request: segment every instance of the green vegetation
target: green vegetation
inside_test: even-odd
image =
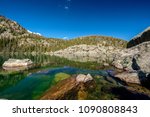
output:
[[[119,48],[123,48],[126,47],[127,42],[120,39],[112,38],[114,37],[98,36],[93,36],[81,37],[69,40],[58,39],[52,38],[46,38],[42,36],[32,33],[28,32],[27,30],[22,27],[17,23],[6,18],[2,16],[0,16],[0,52],[6,53],[9,52],[15,54],[21,53],[24,54],[37,54],[49,52],[67,48],[67,47],[81,44],[94,45],[110,46],[111,45]]]
[[[56,74],[54,80],[55,83],[58,83],[60,81],[68,78],[71,77],[69,74],[63,73],[59,72],[61,73]]]
[[[1,67],[3,63],[10,58],[19,59],[29,58],[30,59],[35,63],[35,68],[33,69],[37,68],[41,68],[45,67],[43,68],[52,67],[66,66],[70,66],[82,69],[96,70],[100,69],[104,69],[104,68],[99,62],[99,64],[96,62],[77,62],[69,60],[65,58],[62,58],[54,56],[48,56],[43,54],[32,56],[34,55],[28,55],[22,54],[18,55],[8,54],[9,55],[5,54],[6,55],[2,54],[4,55],[0,55],[0,65]]]

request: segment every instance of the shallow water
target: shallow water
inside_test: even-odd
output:
[[[35,56],[30,55],[30,56],[23,55],[19,56],[15,56],[10,54],[8,56],[4,55],[0,55],[0,68],[4,62],[10,58],[22,59],[27,58],[31,59],[37,66],[33,69],[28,71],[12,73],[7,72],[0,69],[0,99],[19,100],[27,100],[40,99],[41,96],[49,89],[53,86],[54,86],[59,82],[64,79],[71,77],[72,75],[79,74],[91,74],[94,79],[96,83],[96,88],[93,90],[87,91],[88,95],[86,99],[95,100],[101,100],[128,99],[146,99],[150,100],[150,96],[140,93],[136,93],[128,90],[116,80],[110,77],[107,77],[108,75],[107,71],[111,70],[111,68],[106,68],[104,71],[104,68],[99,63],[95,62],[80,62],[68,60],[64,58],[61,58],[53,56],[47,56],[43,55]]]
[[[7,88],[2,87],[0,88],[3,88],[3,91],[0,92],[0,98],[3,99],[37,99],[48,89],[52,86],[56,84],[55,79],[60,76],[63,78],[63,76],[66,77],[66,75],[71,76],[75,74],[86,74],[90,73],[93,77],[98,77],[105,76],[108,74],[104,71],[94,70],[88,70],[75,68],[69,67],[63,67],[59,68],[52,68],[47,70],[43,70],[36,73],[31,74],[25,77],[18,82],[11,86]],[[12,78],[14,78],[13,76]]]

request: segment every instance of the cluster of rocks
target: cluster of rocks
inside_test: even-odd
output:
[[[113,62],[113,65],[118,69],[122,70],[122,72],[115,75],[116,78],[118,78],[123,81],[127,83],[133,83],[143,85],[146,83],[148,83],[150,79],[150,35],[150,28],[148,28],[148,29],[141,33],[136,37],[130,41],[128,45],[130,48],[125,49],[123,50],[118,54],[116,56]],[[132,43],[134,44],[131,44]]]
[[[90,74],[86,75],[82,74],[80,74],[76,76],[72,76],[71,78],[67,78],[67,79],[61,81],[53,87],[48,90],[41,98],[41,100],[54,100],[71,99],[80,99],[82,98],[78,96],[80,95],[83,95],[82,99],[86,99],[87,97],[87,93],[85,92],[89,89],[94,87],[95,83],[93,78]]]

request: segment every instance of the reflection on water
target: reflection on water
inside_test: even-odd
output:
[[[10,73],[5,71],[1,69],[0,74],[0,83],[1,81],[0,90],[0,98],[3,99],[39,99],[42,94],[49,88],[54,85],[60,80],[71,76],[74,74],[80,74],[78,73],[86,74],[90,73],[91,74],[95,77],[99,77],[107,75],[105,71],[100,71],[99,72],[98,67],[100,65],[95,62],[74,62],[66,59],[53,56],[41,55],[30,55],[22,54],[18,56],[18,55],[8,53],[10,54],[0,55],[0,61],[1,67],[4,62],[10,58],[19,59],[23,59],[27,58],[32,60],[36,65],[36,68],[32,69],[33,70],[26,71],[19,73]],[[69,66],[71,67],[66,67]]]
[[[101,68],[102,66],[98,63],[95,61],[96,62],[88,61],[89,60],[82,62],[74,61],[66,59],[67,58],[62,58],[54,56],[39,54],[41,55],[23,54],[19,55],[19,56],[15,54],[13,54],[7,53],[9,54],[1,55],[0,53],[0,66],[2,66],[2,64],[10,58],[17,59],[31,59],[36,65],[36,67],[46,67],[46,66],[50,67],[53,66],[51,67],[66,66],[70,66],[79,68],[88,69],[97,70]]]
[[[50,69],[42,71],[35,73],[32,74],[20,80],[17,81],[19,82],[13,83],[15,84],[7,88],[3,89],[4,90],[0,92],[0,98],[3,99],[36,99],[40,98],[41,95],[49,88],[55,84],[56,79],[59,79],[56,77],[60,77],[59,74],[60,74],[65,77],[66,75],[71,76],[74,74],[78,74],[83,73],[81,74],[86,74],[90,73],[93,77],[103,76],[101,75],[105,76],[107,74],[104,71],[88,70],[81,69],[69,67],[64,67],[60,68]],[[6,84],[10,82],[11,82],[11,80],[8,82],[8,80]],[[1,88],[3,88],[2,86]]]
[[[6,89],[10,87],[13,87],[14,86],[19,82],[26,77],[27,74],[22,72],[21,73],[17,73],[3,74],[1,72],[0,77],[0,92],[1,92]]]
[[[137,98],[137,94],[134,93],[124,89],[113,79],[109,77],[106,78],[107,74],[107,70],[100,70],[101,66],[99,63],[95,62],[82,62],[72,61],[64,58],[54,57],[56,56],[39,55],[23,54],[19,55],[13,54],[5,54],[1,55],[0,56],[0,65],[1,67],[3,63],[10,58],[19,59],[23,59],[27,58],[32,60],[36,65],[35,68],[27,71],[17,72],[7,72],[3,70],[0,67],[0,99],[25,99],[23,100],[30,99],[40,99],[40,98],[49,88],[53,86],[60,81],[66,78],[68,78],[75,74],[91,74],[93,77],[96,83],[96,87],[94,91],[89,91],[88,98],[89,99],[120,99],[150,99],[150,98],[146,96],[139,93]],[[127,95],[123,94],[126,92]]]
[[[100,63],[102,61],[100,57],[93,57],[86,55],[88,56],[80,55],[69,54],[67,55],[57,55],[58,57],[65,58],[72,61],[81,62],[95,62]]]

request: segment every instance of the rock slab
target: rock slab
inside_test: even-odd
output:
[[[43,100],[62,100],[67,99],[65,100],[70,99],[78,99],[78,93],[81,92],[82,89],[86,90],[90,88],[93,88],[94,86],[94,81],[91,75],[90,74],[86,75],[82,74],[78,74],[80,75],[74,76],[72,77],[61,81],[53,87],[48,90],[40,99]]]

